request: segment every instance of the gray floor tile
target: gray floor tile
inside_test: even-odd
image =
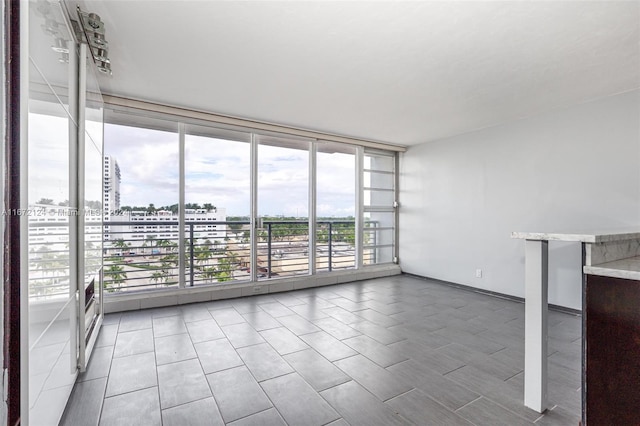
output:
[[[267,343],[255,345],[237,349],[237,352],[256,379],[259,382],[293,372],[291,366]]]
[[[272,408],[246,417],[228,424],[230,426],[288,426],[277,411],[276,409]]]
[[[223,338],[226,336],[221,329],[213,319],[199,321],[186,323],[187,329],[193,343],[197,343]]]
[[[273,303],[260,304],[261,309],[273,317],[276,318],[283,316],[293,315],[295,313],[279,302]]]
[[[338,306],[324,309],[322,310],[331,317],[336,319],[341,322],[345,324],[350,325],[356,322],[363,321],[362,318],[343,308]]]
[[[395,413],[386,405],[367,391],[354,381],[351,381],[344,384],[339,385],[326,390],[320,393],[339,414],[352,426],[380,426],[407,425],[411,424],[408,420],[404,419]]]
[[[507,410],[491,401],[482,397],[458,410],[457,413],[468,420],[479,426],[488,426],[503,425],[516,426],[520,425],[525,426],[530,426],[534,423],[525,420]]]
[[[181,314],[180,314],[184,322],[187,323],[202,321],[207,320],[211,320],[212,317],[209,311],[206,307],[197,305],[189,305],[182,307]]]
[[[103,326],[112,325],[118,325],[122,316],[122,313],[108,313],[110,314],[105,314],[103,320]]]
[[[219,340],[214,340],[195,344],[195,349],[205,374],[211,373],[235,367],[243,365],[243,362],[227,339],[217,339]]]
[[[157,386],[150,388],[108,398],[104,400],[100,423],[101,426],[146,425],[151,426],[162,425],[158,392]]]
[[[225,326],[221,328],[231,343],[236,348],[238,348],[256,344],[263,343],[264,341],[260,334],[247,323],[243,323]]]
[[[98,378],[98,379],[81,382],[76,383],[69,399],[69,403],[66,408],[60,424],[62,426],[89,425],[98,425],[101,410],[105,392],[107,379],[105,378]]]
[[[281,355],[283,355],[301,350],[307,349],[309,346],[303,341],[286,328],[281,327],[279,328],[267,330],[260,332],[263,338]]]
[[[224,422],[220,414],[214,399],[211,397],[188,403],[175,407],[162,410],[162,422],[163,426],[224,426]]]
[[[395,412],[407,419],[417,424],[449,425],[472,426],[472,424],[437,402],[432,399],[426,394],[419,390],[415,389],[408,392],[386,402]]]
[[[154,337],[156,338],[179,334],[186,333],[187,331],[184,321],[181,316],[170,316],[166,317],[153,318],[153,329]]]
[[[297,425],[305,426],[317,425],[319,426],[341,418],[336,411],[296,373],[286,375],[268,380],[261,383],[262,387],[286,422],[290,425]]]
[[[300,336],[301,335],[316,332],[321,330],[314,325],[314,324],[298,315],[290,315],[288,316],[283,316],[278,318],[278,321],[296,335]]]
[[[154,351],[153,333],[150,328],[146,329],[118,333],[115,346],[114,355],[113,353],[114,358]]]
[[[156,361],[157,365],[166,364],[198,357],[188,334],[179,334],[177,335],[172,335],[155,339],[156,355]]]
[[[313,321],[314,324],[319,327],[323,330],[339,340],[341,340],[357,336],[363,334],[358,331],[339,321],[334,318],[326,318]]]
[[[164,409],[203,399],[211,396],[211,392],[208,385],[205,375],[197,359],[182,361],[171,364],[161,365],[157,367],[161,407]]]
[[[261,331],[274,328],[280,327],[282,326],[280,322],[267,313],[262,311],[255,312],[250,312],[242,315],[249,324],[257,331]]]
[[[367,307],[387,316],[400,313],[404,311],[404,307],[399,303],[386,303],[380,302],[373,300],[369,300],[362,303]]]
[[[113,358],[107,385],[106,394],[107,397],[150,387],[157,385],[155,354],[152,352],[119,358]]]
[[[95,347],[111,346],[115,345],[118,332],[118,324],[117,323],[110,325],[104,325],[101,327],[99,335],[95,345]]]
[[[351,323],[350,326],[367,336],[385,345],[405,340],[405,337],[399,335],[388,329],[365,320],[360,319],[359,322]]]
[[[223,418],[226,423],[254,414],[272,407],[271,403],[259,385],[246,367],[243,366],[207,375],[208,382]]]
[[[308,396],[320,392],[343,417],[327,423],[334,426],[417,423],[422,424],[442,424],[444,419],[459,422],[449,411],[459,410],[468,417],[477,416],[477,422],[504,424],[521,421],[543,424],[576,424],[581,410],[580,393],[580,317],[550,311],[549,366],[549,400],[553,407],[544,417],[523,406],[524,306],[519,303],[453,288],[434,281],[408,276],[391,277],[276,294],[107,315],[87,372],[79,376],[67,412],[81,406],[89,411],[81,417],[95,425],[96,411],[92,401],[105,393],[103,423],[118,422],[128,424],[160,423],[158,371],[176,375],[175,380],[188,380],[189,376],[165,363],[156,368],[155,357],[161,362],[193,356],[186,364],[193,364],[194,376],[201,381],[181,393],[186,402],[163,410],[165,424],[198,424],[199,419],[218,421],[226,411],[225,421],[237,424],[286,424],[257,381],[264,383],[289,376],[304,384]],[[62,343],[41,348],[43,362],[56,363],[64,347]],[[35,419],[57,417],[44,403],[33,409]],[[47,375],[36,372],[30,380],[32,389],[42,389]],[[40,399],[64,397],[65,388],[43,392]],[[410,358],[383,369],[366,357],[384,365],[395,361],[394,356]],[[353,349],[317,326],[317,321],[341,339],[349,340]],[[300,407],[288,407],[290,396],[278,404],[293,412]],[[176,388],[163,379],[162,389]],[[257,331],[270,335],[268,344]],[[295,424],[301,416],[288,414]],[[202,376],[209,372],[205,389]],[[283,393],[296,393],[284,386]],[[193,341],[196,355],[189,349]],[[213,400],[205,390],[215,393]],[[199,388],[203,395],[193,395]],[[221,411],[216,418],[214,407]],[[286,355],[278,354],[273,345]]]
[[[152,328],[152,317],[150,312],[144,311],[134,311],[132,312],[128,312],[123,314],[120,320],[118,330],[120,333],[125,332],[143,329],[148,329]]]
[[[399,322],[393,319],[388,316],[374,310],[370,309],[366,309],[364,310],[355,312],[355,314],[371,322],[384,327],[390,327],[399,324]]]
[[[381,400],[384,401],[399,395],[414,388],[405,381],[386,370],[361,355],[357,355],[352,357],[336,361],[335,365],[356,381],[366,389]]]
[[[327,426],[349,426],[349,424],[342,418],[328,424]]]
[[[244,323],[245,319],[233,308],[227,308],[223,309],[215,310],[210,311],[212,316],[219,326],[223,326],[235,324]]]
[[[108,377],[114,348],[110,346],[103,347],[95,347],[91,356],[85,372],[79,374],[77,381],[81,382],[98,378],[104,378]]]
[[[437,351],[431,350],[419,343],[417,343],[412,340],[408,340],[389,345],[390,348],[395,349],[406,355],[410,358],[441,374],[445,374],[463,367],[465,363],[459,360],[453,359],[442,353]]]
[[[410,360],[390,367],[387,370],[405,380],[413,386],[420,389],[436,401],[454,411],[479,397],[480,395],[448,379],[440,374],[429,369],[422,364]]]
[[[512,412],[533,423],[540,415],[540,414],[524,406],[523,401],[523,394],[515,394],[512,387],[504,381],[490,375],[472,366],[468,365],[459,369],[449,373],[445,377],[458,383],[492,400],[493,401],[499,401],[500,405],[508,409]]]
[[[353,312],[362,310],[367,309],[363,302],[354,302],[348,299],[342,297],[338,297],[330,300],[335,305],[340,307],[348,311]]]
[[[149,309],[150,312],[153,319],[166,317],[175,316],[180,314],[180,307],[176,306],[169,306],[165,307],[162,307]]]
[[[357,354],[357,352],[324,331],[303,335],[300,338],[322,355],[330,361],[335,361],[352,356]]]
[[[581,414],[580,410],[568,410],[562,407],[557,406],[547,412],[536,424],[542,426],[555,426],[576,425],[580,424],[581,418]]]
[[[299,305],[290,307],[289,309],[307,320],[312,321],[330,317],[322,311],[322,308],[327,306],[322,305],[320,306],[314,303],[310,303],[303,305]]]
[[[521,372],[522,369],[512,367],[511,365],[503,363],[492,357],[481,352],[475,351],[463,345],[454,343],[438,349],[435,351],[442,353],[451,358],[459,360],[467,365],[471,365],[489,374],[502,380],[506,380]]]
[[[232,305],[237,312],[243,315],[247,313],[261,311],[256,297],[245,297],[237,299],[232,299],[231,302]]]
[[[399,351],[382,344],[367,336],[359,336],[343,340],[343,342],[358,352],[376,363],[382,367],[387,367],[409,359]]]
[[[325,358],[320,355],[313,349],[308,349],[283,356],[284,358],[317,392],[351,380],[349,377]]]

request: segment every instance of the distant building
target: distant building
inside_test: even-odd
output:
[[[104,212],[103,214],[105,222],[109,220],[112,213],[120,209],[120,203],[121,199],[120,192],[121,175],[120,168],[114,157],[110,156],[104,156],[103,178],[104,180],[103,204]]]
[[[166,210],[159,210],[152,213],[142,211],[124,211],[116,215],[111,215],[111,223],[117,223],[105,227],[105,241],[114,241],[121,239],[127,241],[132,249],[142,247],[143,242],[150,239],[159,240],[172,240],[176,241],[179,237],[178,215]],[[211,222],[226,222],[226,209],[221,208],[209,211],[202,209],[185,209],[186,238],[190,238],[192,229],[194,239],[208,239],[212,241],[224,239],[227,232],[227,225]]]

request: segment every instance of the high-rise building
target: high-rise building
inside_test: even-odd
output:
[[[103,205],[104,211],[103,215],[105,220],[109,220],[109,219],[113,212],[120,209],[120,190],[121,174],[119,166],[115,158],[111,156],[105,155],[104,160],[103,174],[104,182]]]

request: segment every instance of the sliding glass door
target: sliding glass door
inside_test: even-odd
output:
[[[202,285],[246,280],[250,280],[251,244],[250,240],[251,232],[250,222],[251,210],[251,164],[250,160],[251,148],[251,137],[249,133],[191,125],[186,127],[185,146],[185,244],[186,286]]]
[[[311,142],[307,140],[290,138],[257,135],[257,210],[259,219],[257,235],[257,278],[261,280],[273,278],[309,274],[309,181],[309,163]]]

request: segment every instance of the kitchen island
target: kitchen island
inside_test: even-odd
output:
[[[548,249],[549,241],[580,242],[582,247],[583,289],[583,391],[586,378],[585,373],[586,341],[585,337],[586,319],[586,274],[592,274],[605,265],[618,262],[631,262],[631,259],[640,257],[640,228],[591,232],[513,232],[510,237],[525,240],[525,330],[524,405],[542,414],[547,408],[547,344],[548,286]],[[583,418],[585,409],[584,392],[583,394]]]

